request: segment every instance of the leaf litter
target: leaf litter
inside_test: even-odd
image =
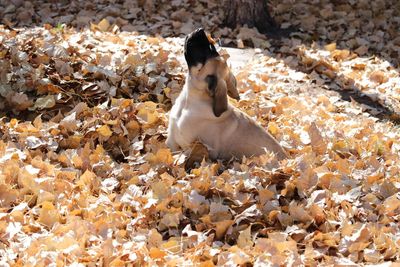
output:
[[[0,25],[0,113],[0,264],[32,266],[53,263],[60,265],[193,265],[207,266],[222,265],[349,265],[390,263],[400,260],[399,214],[400,210],[400,129],[389,120],[379,120],[373,115],[383,111],[353,101],[346,102],[332,89],[359,91],[397,112],[399,76],[395,58],[388,60],[397,49],[393,29],[398,24],[395,8],[384,11],[393,18],[383,20],[379,12],[392,1],[349,3],[341,1],[337,6],[325,0],[316,5],[303,1],[271,1],[273,16],[284,26],[300,26],[300,31],[275,46],[253,29],[243,28],[235,30],[209,28],[213,35],[238,45],[251,43],[262,48],[252,62],[235,71],[242,100],[233,103],[260,123],[291,153],[291,159],[279,162],[270,154],[226,163],[208,161],[206,147],[196,142],[190,151],[171,153],[164,143],[169,109],[183,86],[186,68],[181,59],[183,39],[165,36],[182,36],[199,24],[199,16],[216,17],[204,26],[218,25],[219,18],[214,11],[207,13],[207,9],[217,5],[212,1],[157,3],[141,0],[124,10],[129,1],[112,5],[98,1],[98,7],[75,0],[63,14],[48,3],[40,13],[28,2],[13,0],[1,5],[0,11],[4,16],[4,25]],[[326,39],[307,46],[314,30]],[[48,24],[30,29],[31,20]],[[365,27],[357,22],[361,18],[371,20]],[[355,30],[366,34],[362,39],[355,37]],[[174,11],[169,20],[163,20],[167,11]],[[191,8],[195,14],[193,21],[187,15]],[[343,24],[344,14],[348,14],[349,24]],[[377,52],[375,57],[366,56],[371,50]],[[356,14],[352,8],[366,10]],[[56,25],[62,20],[67,26]],[[146,30],[154,35],[143,35]]]

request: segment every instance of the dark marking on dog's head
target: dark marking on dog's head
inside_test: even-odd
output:
[[[203,64],[209,59],[214,57],[218,57],[219,55],[215,47],[208,39],[204,29],[200,28],[193,32],[188,35],[185,40],[184,51],[184,55],[189,68],[196,65],[200,63]]]
[[[215,92],[217,85],[218,81],[216,76],[214,75],[209,75],[206,77],[206,81],[208,85],[208,88],[211,94],[214,95],[215,93]]]

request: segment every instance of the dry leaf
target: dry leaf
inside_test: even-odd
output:
[[[59,222],[60,218],[60,216],[59,212],[54,206],[51,202],[47,202],[47,201],[40,204],[42,205],[39,216],[38,221],[39,222],[45,225],[50,228],[52,228],[55,223]]]
[[[311,140],[311,145],[314,152],[320,155],[324,154],[326,150],[327,146],[323,139],[320,132],[314,122],[310,125],[308,132],[309,135]]]
[[[51,3],[11,0],[0,3],[0,111],[0,266],[91,265],[118,266],[132,265],[189,266],[259,266],[390,265],[399,260],[399,198],[400,132],[397,126],[399,110],[399,35],[396,5],[389,1],[268,1],[271,14],[281,29],[291,29],[290,38],[281,38],[278,45],[249,25],[233,30],[227,27],[216,27],[222,21],[221,4],[217,1],[125,1],[82,1]],[[187,71],[183,48],[185,35],[200,26],[206,28],[210,40],[214,38],[217,50],[232,66],[242,100],[230,103],[245,112],[273,135],[290,153],[290,159],[278,163],[266,156],[245,158],[241,161],[214,162],[209,159],[207,147],[195,143],[192,150],[172,153],[165,145],[170,110],[186,81]]]
[[[253,243],[251,233],[251,225],[244,230],[240,232],[237,242],[238,247],[243,249],[254,246],[253,245]]]
[[[109,125],[105,125],[101,126],[101,127],[97,129],[97,131],[101,136],[106,137],[106,138],[111,136],[113,134],[109,127],[107,126]]]

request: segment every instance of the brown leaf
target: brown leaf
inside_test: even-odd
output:
[[[310,126],[308,132],[310,136],[311,141],[311,145],[313,150],[316,154],[321,155],[325,153],[326,151],[327,146],[322,136],[315,123],[313,121]]]
[[[200,142],[195,142],[190,148],[190,152],[185,162],[185,170],[189,170],[195,167],[195,165],[200,163],[204,160],[208,161],[209,153],[207,147],[205,146]]]

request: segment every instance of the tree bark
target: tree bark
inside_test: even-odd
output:
[[[246,25],[251,28],[252,27],[256,27],[260,33],[267,33],[276,30],[276,24],[275,22],[269,13],[267,5],[268,0],[223,0],[223,6],[225,14],[224,24],[232,28],[234,28],[239,25]]]

